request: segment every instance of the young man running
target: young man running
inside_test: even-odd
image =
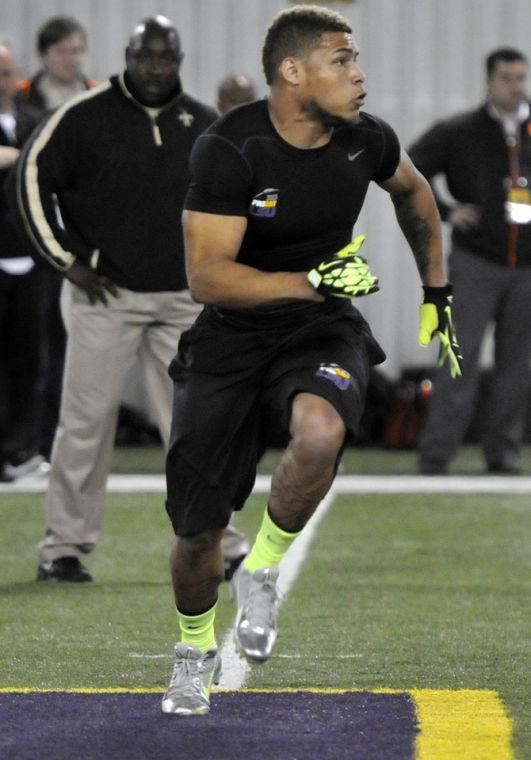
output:
[[[401,227],[413,251],[426,295],[421,314],[421,341],[427,343],[436,332],[454,373],[459,372],[456,343],[452,348],[449,293],[442,262],[440,220],[429,185],[402,151],[394,131],[383,121],[362,111],[366,88],[350,26],[342,16],[322,8],[300,6],[279,13],[268,31],[263,50],[263,62],[270,98],[234,109],[211,126],[195,145],[192,157],[192,183],[185,203],[184,224],[188,276],[193,298],[206,306],[193,327],[184,334],[170,371],[176,384],[172,436],[167,462],[168,512],[178,539],[170,560],[181,633],[170,684],[161,704],[164,712],[182,715],[208,713],[210,687],[222,669],[214,634],[215,606],[223,569],[219,541],[234,506],[241,507],[252,489],[267,420],[277,419],[289,428],[291,439],[274,474],[269,501],[254,545],[230,584],[238,606],[235,636],[240,652],[258,663],[270,657],[276,637],[278,564],[331,486],[347,432],[357,435],[370,366],[384,361],[384,353],[350,298],[377,291],[377,281],[358,252],[362,237],[349,241],[371,180],[389,192]]]

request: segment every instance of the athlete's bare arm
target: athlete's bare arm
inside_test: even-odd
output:
[[[441,221],[430,185],[420,172],[416,169],[406,152],[402,150],[399,165],[394,175],[388,180],[381,183],[381,187],[390,193],[398,221],[414,255],[423,285],[435,287],[445,285],[446,281],[442,253]]]
[[[281,301],[296,299],[319,301],[324,300],[309,283],[305,272],[296,273],[282,272],[269,273],[235,262],[247,227],[246,217],[220,215],[184,210],[183,217],[187,275],[192,298],[197,302],[229,308],[250,308]]]

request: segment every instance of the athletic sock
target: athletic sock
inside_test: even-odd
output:
[[[275,524],[270,516],[267,508],[266,508],[261,526],[251,551],[243,561],[243,565],[245,569],[252,573],[261,568],[276,567],[284,556],[295,539],[302,531],[290,533],[282,529]]]
[[[216,641],[214,631],[214,624],[217,601],[210,609],[197,615],[186,615],[177,609],[181,634],[181,641],[197,648],[202,652],[216,648]]]

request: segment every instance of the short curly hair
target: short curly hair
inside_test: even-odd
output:
[[[328,32],[343,32],[351,34],[352,30],[346,19],[340,14],[325,8],[312,5],[301,5],[281,11],[275,18],[267,31],[263,47],[262,56],[263,69],[267,83],[272,84],[275,80],[280,63],[287,56],[303,56],[316,46],[321,35]]]

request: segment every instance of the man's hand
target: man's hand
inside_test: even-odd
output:
[[[461,204],[463,205],[456,206],[450,213],[447,221],[460,230],[466,231],[476,227],[481,220],[481,211],[479,207],[473,204]]]
[[[67,279],[85,291],[92,305],[99,301],[106,306],[108,305],[107,293],[115,297],[119,297],[119,293],[115,284],[105,276],[100,275],[77,258],[69,269],[64,272]]]
[[[312,286],[322,295],[346,298],[352,298],[373,293],[379,290],[378,279],[370,273],[366,260],[357,254],[357,252],[365,240],[365,236],[359,235],[349,244],[338,252],[330,259],[323,262],[309,272],[307,277]]]
[[[10,146],[0,146],[0,169],[5,169],[11,167],[16,161],[18,157],[20,152],[17,148]]]
[[[420,326],[418,339],[421,346],[428,346],[434,336],[440,340],[439,362],[441,366],[448,360],[451,375],[454,379],[462,374],[461,362],[462,358],[453,325],[451,310],[452,298],[452,289],[451,284],[441,287],[423,287],[424,293],[424,301],[420,308]]]

